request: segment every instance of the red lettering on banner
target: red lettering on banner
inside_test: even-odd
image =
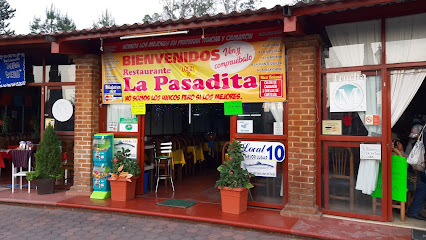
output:
[[[190,82],[191,84],[191,79],[183,79],[182,82],[182,90],[189,90],[191,89],[191,85]]]
[[[168,78],[165,76],[154,76],[155,82],[155,86],[154,91],[159,91],[163,90],[161,88],[162,85],[166,85],[168,81]]]
[[[195,79],[194,81],[194,85],[192,87],[193,90],[204,90],[205,86],[204,88],[204,83],[203,79]]]
[[[193,62],[202,61],[208,61],[212,60],[215,61],[220,59],[219,50],[216,49],[211,51],[204,50],[200,52],[194,51],[183,52],[169,53],[164,53],[158,54],[156,53],[140,55],[141,54],[123,56],[123,66],[134,65],[146,65],[150,64],[173,63]]]
[[[140,92],[143,91],[147,91],[147,84],[146,82],[142,80],[143,81],[138,81],[136,85],[132,88],[130,84],[131,78],[132,77],[125,77],[124,79],[123,77],[125,87],[124,91],[128,92],[132,92],[136,91]]]
[[[193,80],[189,79],[178,80],[176,79],[170,79],[166,76],[154,76],[155,87],[154,90],[157,91],[162,91],[162,87],[168,84],[168,89],[172,91],[179,90],[183,90],[187,91],[192,89],[193,90],[203,90],[206,88],[210,90],[225,90],[231,88],[229,81],[231,79],[233,89],[242,89],[240,88],[251,89],[258,88],[257,78],[254,76],[241,77],[238,73],[229,78],[227,72],[221,75],[221,79],[219,74],[215,74],[210,78],[205,81],[205,80],[198,78]],[[245,80],[241,85],[240,80]]]

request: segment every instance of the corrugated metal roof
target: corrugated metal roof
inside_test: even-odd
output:
[[[46,33],[37,33],[23,34],[7,36],[1,36],[0,39],[8,39],[37,38],[49,36],[58,37],[63,37],[77,35],[98,33],[111,32],[122,30],[152,27],[164,26],[184,23],[193,23],[205,21],[212,21],[220,19],[225,19],[235,17],[239,17],[259,14],[263,14],[271,12],[282,11],[283,7],[277,4],[275,7],[267,9],[268,8],[262,8],[255,10],[247,10],[240,12],[235,11],[228,14],[221,13],[214,15],[206,14],[200,17],[182,18],[174,20],[171,19],[167,20],[163,20],[152,22],[136,23],[132,24],[114,25],[109,27],[95,28],[89,28],[78,30],[68,31],[64,32]]]

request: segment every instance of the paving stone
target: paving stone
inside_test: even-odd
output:
[[[57,240],[80,240],[89,239],[94,240],[98,239],[103,240],[129,239],[164,240],[204,240],[208,239],[229,240],[264,240],[287,239],[292,240],[301,238],[294,238],[288,235],[242,229],[229,227],[216,224],[202,224],[194,222],[172,219],[160,219],[147,216],[111,214],[107,212],[71,211],[60,208],[53,209],[35,208],[19,206],[4,205],[0,204],[0,211],[2,215],[9,217],[0,219],[0,240],[21,240],[28,239],[35,240],[39,239],[48,240],[52,239]]]

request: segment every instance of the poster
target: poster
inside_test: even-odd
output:
[[[9,87],[22,86],[26,84],[25,71],[25,53],[16,53],[14,54],[0,55],[0,87]]]
[[[243,114],[242,101],[228,101],[224,102],[224,115],[239,115]]]
[[[366,79],[360,79],[362,80],[346,81],[329,82],[330,92],[330,112],[353,112],[366,111]]]
[[[122,132],[137,132],[138,130],[138,119],[136,118],[120,118],[119,131]]]
[[[342,135],[342,121],[340,120],[322,120],[322,135]]]
[[[246,169],[251,173],[259,177],[276,177],[277,162],[281,162],[285,160],[285,147],[282,143],[278,142],[270,142],[248,141],[240,141],[243,146],[244,161],[242,163],[242,167]]]
[[[360,144],[360,159],[379,160],[381,160],[381,144]]]
[[[118,122],[116,121],[109,121],[107,125],[107,131],[110,132],[117,132],[118,130]]]
[[[137,138],[114,138],[114,156],[118,151],[122,151],[122,148],[131,150],[130,151],[130,158],[133,159],[137,159]]]
[[[132,115],[145,115],[146,113],[146,106],[145,102],[132,102],[131,105]]]
[[[237,120],[237,133],[253,133],[253,120]]]
[[[53,129],[55,125],[55,119],[53,118],[45,118],[45,127],[46,129],[48,125],[52,125]]]
[[[198,36],[168,37],[149,39],[140,39],[136,40],[105,43],[102,55],[102,98],[104,104],[119,104],[143,101],[148,104],[209,103],[221,103],[227,101],[258,102],[282,102],[286,100],[285,85],[285,53],[282,38],[282,29],[275,28],[228,32],[206,35],[202,38]]]
[[[406,202],[407,190],[407,164],[406,159],[398,155],[392,155],[392,200]],[[379,172],[377,182],[376,189],[371,196],[381,198],[382,196],[382,163],[380,163],[379,168]]]

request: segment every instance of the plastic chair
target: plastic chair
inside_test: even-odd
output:
[[[12,159],[12,193],[14,193],[15,179],[16,177],[20,177],[20,189],[22,189],[22,178],[25,177],[26,177],[26,173],[31,172],[32,167],[31,164],[31,153],[28,158],[28,166],[27,171],[23,170],[23,167],[19,167],[19,171],[18,172],[18,167],[15,167],[15,166]],[[28,181],[28,193],[30,193],[30,181]]]
[[[170,179],[173,191],[175,191],[173,182],[172,173],[173,173],[172,166],[173,162],[172,161],[173,157],[172,156],[172,147],[173,143],[171,142],[160,143],[160,147],[159,151],[161,155],[158,156],[156,152],[155,160],[156,166],[156,175],[157,179],[156,184],[156,188],[155,192],[157,193],[159,181],[160,179],[164,179],[165,180]],[[160,169],[163,164],[164,168],[164,173],[160,175]]]

